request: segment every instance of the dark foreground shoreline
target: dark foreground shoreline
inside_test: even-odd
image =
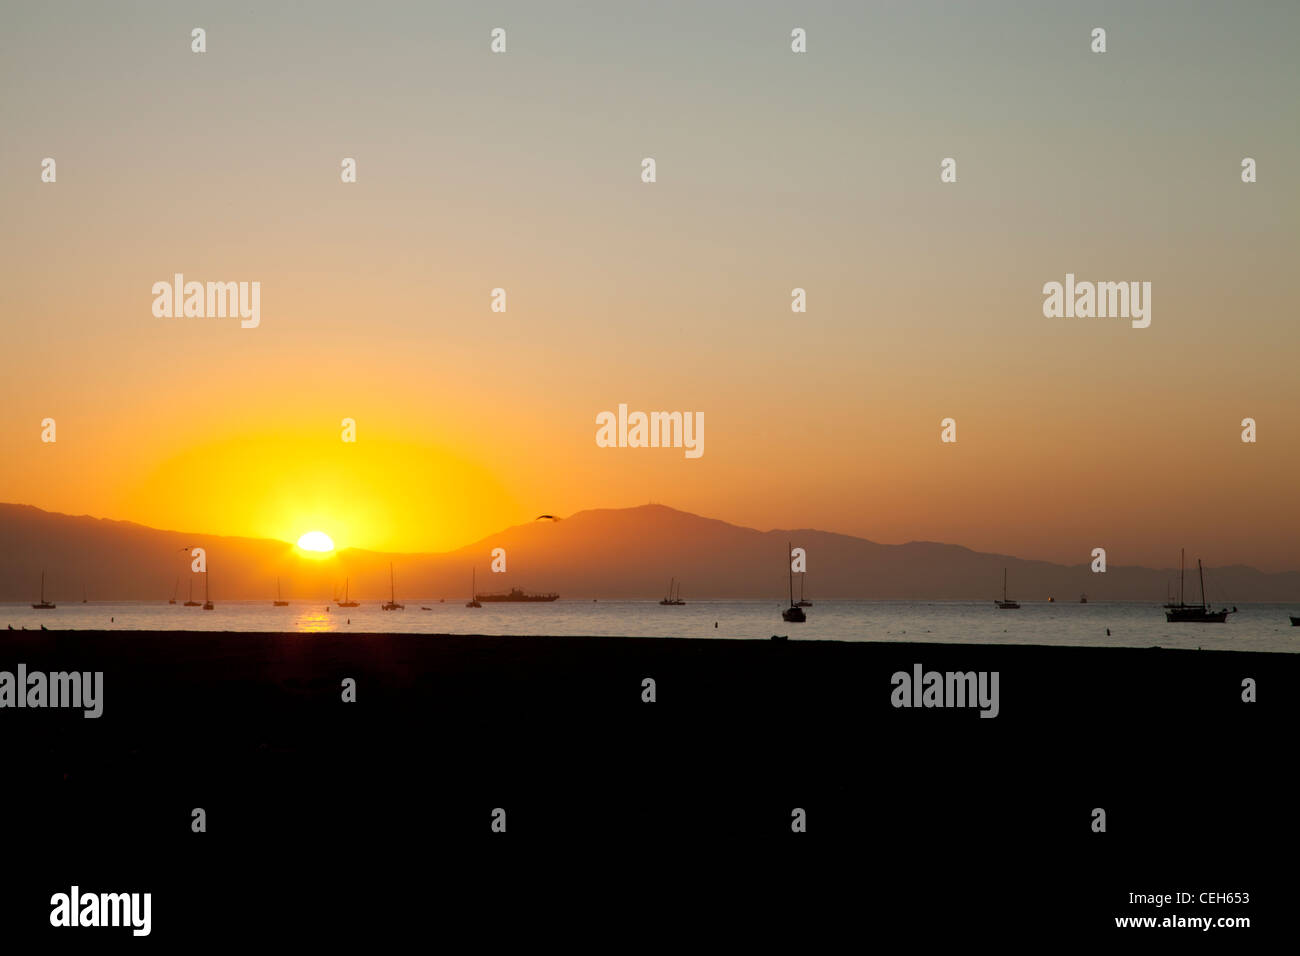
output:
[[[493,899],[589,922],[602,909],[628,907],[628,920],[661,919],[736,897],[752,921],[820,912],[825,918],[978,920],[986,940],[1018,935],[1012,924],[1115,933],[1113,916],[1153,914],[1126,904],[1129,893],[1162,889],[1253,890],[1251,906],[1218,908],[1268,921],[1295,866],[1295,816],[1289,794],[1300,705],[1300,656],[1250,652],[994,645],[362,634],[20,631],[0,633],[0,671],[103,671],[103,716],[86,720],[79,711],[0,708],[8,844],[29,854],[29,878],[5,897],[3,922],[39,929],[60,886],[153,889],[156,935],[185,940],[196,925],[226,936],[213,893],[237,893],[247,926],[279,927],[291,911],[340,933],[370,927],[388,902],[426,891],[437,893],[439,919],[452,920]],[[895,708],[892,674],[924,670],[999,672],[997,717],[981,719],[978,708]],[[192,809],[206,811],[207,833],[191,832]],[[1106,809],[1106,833],[1092,832],[1095,808]],[[1256,703],[1241,700],[1246,679],[1256,681]],[[355,703],[342,701],[344,680],[356,681]],[[497,808],[505,810],[506,833],[491,831]],[[791,831],[796,808],[806,815],[806,833]],[[646,677],[655,680],[655,702],[644,702]]]

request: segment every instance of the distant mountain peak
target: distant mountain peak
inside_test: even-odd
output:
[[[659,599],[671,576],[698,600],[716,598],[784,599],[788,589],[786,540],[808,549],[807,594],[813,599],[991,600],[1001,592],[1002,568],[1008,568],[1009,594],[1023,601],[1072,601],[1085,591],[1092,601],[1129,600],[1163,602],[1176,570],[1112,566],[1106,574],[1092,574],[1086,564],[1070,566],[977,552],[961,545],[915,541],[892,546],[849,535],[811,529],[761,531],[654,502],[623,508],[587,508],[559,521],[526,521],[447,553],[402,554],[346,548],[325,559],[304,560],[288,542],[153,529],[131,522],[47,512],[29,505],[0,504],[0,601],[27,601],[35,594],[44,570],[53,600],[79,600],[83,585],[95,600],[165,600],[190,573],[187,555],[177,553],[177,544],[206,546],[216,600],[270,599],[279,578],[287,598],[325,602],[349,578],[352,595],[363,601],[387,599],[389,562],[394,565],[399,597],[453,598],[468,592],[473,568],[482,587],[557,591],[565,598]],[[1207,588],[1216,602],[1300,600],[1300,572],[1264,573],[1250,567],[1206,568]],[[507,551],[507,573],[494,575],[490,569],[493,548]]]

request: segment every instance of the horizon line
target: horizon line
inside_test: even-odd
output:
[[[581,514],[605,511],[609,512],[630,511],[645,508],[659,508],[707,521],[714,521],[739,530],[764,535],[777,533],[788,534],[807,532],[842,537],[878,546],[899,548],[914,545],[931,545],[965,550],[975,555],[1064,568],[1088,567],[1088,560],[1073,564],[1001,553],[980,551],[967,545],[951,542],[914,539],[899,543],[882,542],[852,534],[809,527],[796,529],[778,528],[762,530],[652,501],[637,505],[581,509],[559,520],[569,520]],[[272,537],[185,531],[156,527],[127,519],[101,517],[89,514],[77,515],[51,510],[27,503],[2,501],[0,507],[26,508],[48,515],[73,519],[84,519],[128,525],[161,534],[201,536],[259,542],[276,542],[291,548],[297,548],[296,542]],[[339,548],[325,554],[325,558],[346,553],[357,553],[418,558],[454,555],[490,537],[517,528],[528,527],[538,520],[507,526],[489,535],[447,551],[387,551],[354,546]],[[1300,573],[1300,568],[1287,568],[1276,571],[1268,571],[1249,564],[1209,565],[1216,570],[1240,568],[1260,574],[1281,574]],[[1138,564],[1127,565],[1113,564],[1112,569],[1139,569],[1151,571],[1172,571],[1172,567],[1154,567]]]

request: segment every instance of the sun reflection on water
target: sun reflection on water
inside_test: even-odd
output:
[[[295,619],[295,627],[299,632],[308,633],[332,631],[336,630],[335,616],[326,609],[318,608],[304,611]]]

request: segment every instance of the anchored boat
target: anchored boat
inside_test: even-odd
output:
[[[1002,600],[996,602],[998,609],[1020,609],[1021,605],[1017,602],[1007,598],[1007,570],[1004,566],[1004,595]]]
[[[345,578],[345,597],[343,601],[337,602],[339,607],[358,607],[360,602],[350,602],[349,590],[350,592],[350,578]]]
[[[1198,557],[1198,569],[1202,599],[1200,604],[1188,604],[1184,602],[1184,550],[1180,548],[1180,589],[1178,602],[1164,604],[1167,622],[1188,623],[1224,623],[1230,611],[1224,608],[1214,612],[1206,601],[1206,596],[1202,563]]]
[[[404,609],[404,605],[400,604],[395,601],[395,588],[393,574],[393,567],[390,561],[390,601],[380,606],[384,611],[390,611]]]
[[[46,601],[44,592],[45,576],[45,572],[42,570],[41,581],[41,592],[40,603],[34,603],[30,606],[35,609],[56,609],[56,604]]]
[[[782,611],[782,619],[787,622],[806,622],[806,615],[802,607],[793,598],[793,568],[790,559],[793,544],[787,543],[786,560],[789,567],[789,594],[790,606]]]
[[[675,598],[673,592],[674,579],[670,579],[670,586],[667,596],[659,602],[660,605],[671,606],[680,606],[685,604],[686,602],[680,598],[680,583],[677,584],[677,595]]]
[[[558,593],[535,593],[527,592],[518,588],[513,588],[508,592],[489,593],[475,595],[475,600],[483,602],[495,603],[534,602],[552,602],[558,599]]]

